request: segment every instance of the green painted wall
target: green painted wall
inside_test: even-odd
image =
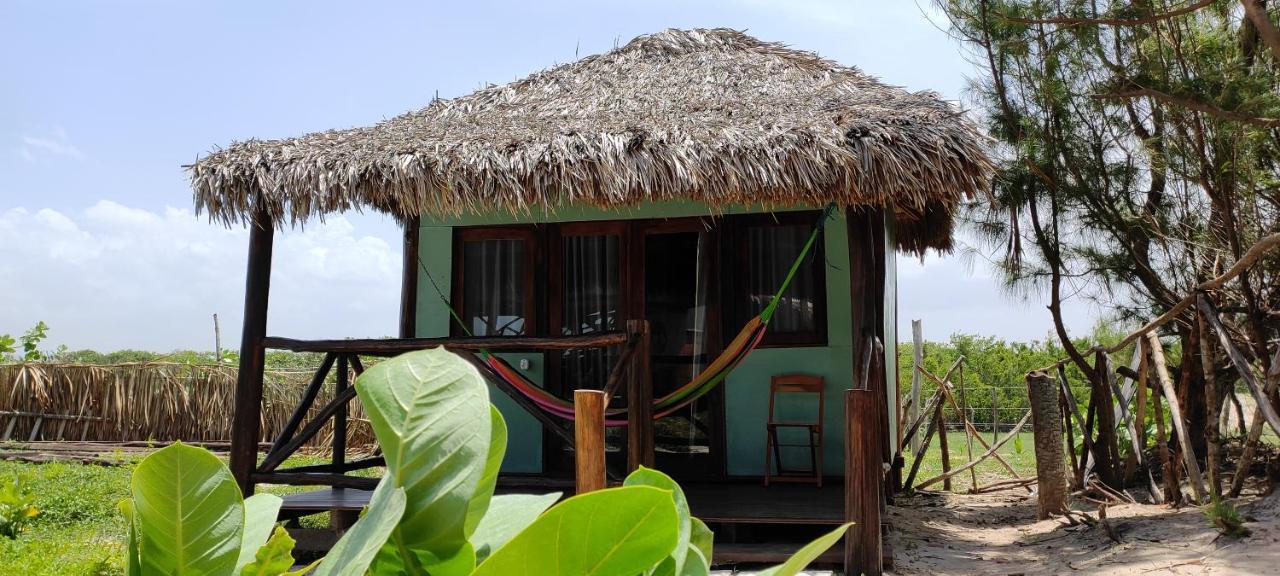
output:
[[[762,475],[764,468],[764,450],[770,377],[777,374],[802,373],[824,376],[826,383],[824,467],[828,474],[843,474],[843,391],[851,386],[852,374],[852,353],[846,225],[843,216],[836,216],[825,229],[828,345],[823,347],[757,349],[728,377],[725,390],[728,474],[738,476]],[[765,211],[758,207],[743,207],[715,212],[696,202],[657,202],[618,211],[604,211],[589,206],[565,206],[550,214],[540,211],[517,218],[509,214],[467,215],[452,219],[423,218],[420,240],[420,255],[432,278],[420,277],[417,324],[419,337],[437,337],[449,334],[449,314],[432,284],[432,279],[446,297],[451,290],[452,227],[537,222],[559,222],[739,214]],[[511,437],[503,470],[507,472],[540,472],[542,465],[542,431],[539,423],[496,389],[490,395],[507,420]],[[886,342],[895,342],[893,259],[887,281]],[[817,404],[797,398],[779,403],[779,415],[809,416],[815,411]],[[541,384],[543,373],[541,354],[510,355],[514,366],[520,357],[530,358],[531,366],[525,376]],[[785,452],[782,457],[794,466],[807,465],[807,453]],[[891,349],[885,371],[892,382],[896,371]],[[890,393],[891,418],[896,409]],[[887,253],[893,254],[891,241]]]

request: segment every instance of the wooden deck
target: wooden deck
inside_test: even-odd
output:
[[[682,485],[693,515],[710,524],[717,535],[714,563],[718,564],[735,563],[779,563],[802,546],[803,541],[843,522],[842,483],[837,479],[820,488],[793,484],[774,485],[766,488],[760,482],[690,483]],[[285,496],[280,519],[290,519],[327,511],[358,511],[368,504],[372,491],[355,489],[321,489]],[[307,546],[325,550],[336,538],[332,533],[312,534],[312,530],[305,535]],[[500,486],[498,493],[552,492],[554,488],[522,486]],[[835,546],[818,559],[817,563],[839,563],[841,547]],[[785,534],[789,538],[777,538],[777,534]],[[788,524],[801,531],[787,529]]]
[[[843,497],[840,482],[833,482],[821,488],[790,484],[775,485],[766,487],[758,483],[691,483],[683,486],[693,515],[709,523],[836,525],[843,523]],[[347,489],[319,489],[285,496],[282,512],[295,516],[334,510],[357,511],[367,505],[371,494],[369,490]],[[532,490],[527,487],[514,488],[500,488],[498,493],[526,493]]]

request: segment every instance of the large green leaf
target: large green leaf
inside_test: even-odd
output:
[[[204,449],[176,443],[149,455],[139,463],[132,476],[132,493],[138,524],[141,573],[146,576],[231,574],[236,566],[242,539],[244,508],[241,494],[228,469],[216,456]]]
[[[369,506],[364,514],[343,536],[330,551],[316,569],[314,576],[360,576],[364,574],[401,519],[405,510],[406,498],[404,489],[392,484],[388,476],[383,479],[373,493]]]
[[[141,576],[141,568],[139,563],[138,536],[136,528],[137,521],[133,503],[131,499],[126,499],[121,501],[118,505],[128,525],[126,548],[126,576]]]
[[[686,557],[691,535],[691,517],[686,498],[681,488],[673,479],[661,472],[641,466],[630,474],[624,481],[624,486],[650,486],[664,490],[669,491],[672,495],[678,518],[678,529],[676,545],[670,556],[670,562],[654,573],[660,575],[670,574],[674,576],[681,574]]]
[[[471,537],[471,542],[475,549],[477,561],[481,562],[494,551],[500,548],[536,520],[539,516],[560,499],[561,493],[557,492],[543,495],[511,494],[494,496],[489,506],[488,511]]]
[[[710,570],[710,562],[702,553],[698,547],[690,546],[681,572],[678,576],[709,576]]]
[[[670,492],[649,486],[630,486],[591,492],[570,498],[553,507],[509,542],[490,555],[476,570],[473,576],[529,575],[534,576],[631,576],[645,572],[662,562],[675,548],[678,529],[678,517]]]
[[[490,403],[490,417],[491,425],[490,444],[483,474],[469,503],[464,528],[465,535],[470,539],[473,535],[489,507],[496,485],[502,462],[504,458],[507,444],[508,433],[504,418],[495,406]]]
[[[245,518],[241,547],[235,569],[238,574],[247,565],[255,560],[258,550],[266,544],[269,538],[273,538],[273,532],[280,508],[283,502],[281,498],[272,494],[260,493],[252,496],[244,500]]]
[[[403,516],[392,538],[412,573],[419,573],[413,566],[418,560],[407,551],[425,551],[438,558],[451,558],[467,543],[466,524],[470,504],[484,476],[492,431],[487,388],[475,367],[460,357],[442,348],[404,354],[371,367],[357,379],[355,385],[386,459],[388,477],[405,491],[407,501]]]
[[[848,523],[814,540],[800,549],[781,565],[775,566],[760,572],[758,576],[794,576],[806,567],[837,542],[841,538],[852,523]]]

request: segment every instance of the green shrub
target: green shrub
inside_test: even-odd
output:
[[[34,498],[26,491],[23,480],[15,475],[11,480],[0,484],[0,536],[14,540],[40,511],[34,504]]]

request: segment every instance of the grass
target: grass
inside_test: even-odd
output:
[[[1008,462],[1021,477],[1035,476],[1035,461],[1032,432],[1022,431],[1016,440],[1010,440],[998,450],[998,454]],[[943,473],[939,438],[935,435],[927,449],[916,478],[917,483]],[[979,486],[996,481],[1012,479],[1012,475],[993,457],[975,466]],[[969,461],[966,445],[966,434],[962,431],[950,431],[947,436],[948,446],[952,468],[958,468]],[[972,483],[970,473],[966,471],[952,477],[952,491],[962,492],[967,491]],[[974,440],[973,445],[973,455],[976,459],[987,451],[981,444]],[[903,473],[905,478],[915,457],[909,453],[904,455],[907,469]],[[982,438],[993,445],[990,432],[985,432]],[[928,489],[942,489],[942,482],[928,487]]]
[[[109,467],[71,463],[52,463],[38,464],[0,460],[0,480],[16,475],[24,478],[40,513],[16,540],[0,539],[0,574],[96,576],[124,575],[125,525],[116,505],[129,496],[129,481],[136,461],[126,460],[121,465]],[[283,495],[317,488],[269,485],[260,485],[260,491]],[[321,463],[328,459],[309,456],[294,456],[281,467]],[[303,526],[322,527],[328,524],[327,513],[303,518]],[[369,470],[368,474],[377,474],[378,470]]]

